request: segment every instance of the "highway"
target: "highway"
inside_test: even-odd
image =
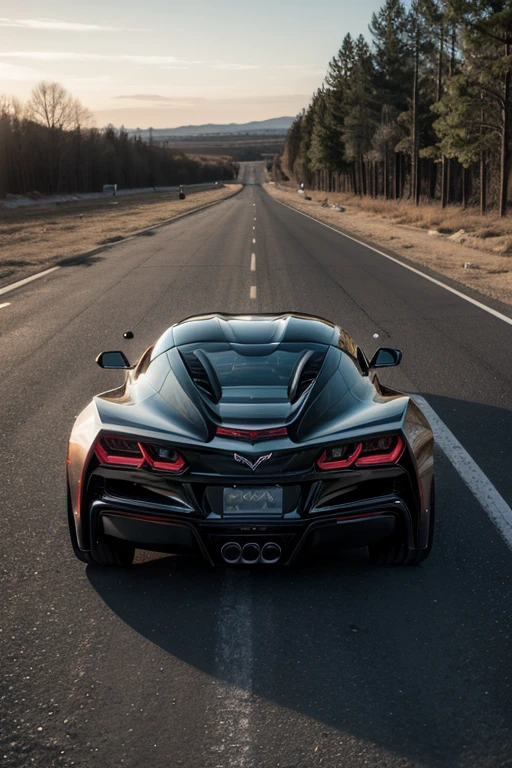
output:
[[[1,750],[6,768],[314,768],[501,768],[512,767],[512,551],[488,516],[487,501],[494,494],[510,505],[512,498],[512,325],[359,244],[277,203],[261,187],[262,165],[248,164],[242,167],[243,191],[229,200],[46,276],[1,297],[0,320],[0,474],[2,569],[2,633]],[[380,568],[370,565],[364,551],[349,552],[325,562],[310,562],[289,568],[213,569],[205,563],[139,552],[132,570],[86,567],[74,558],[68,540],[65,491],[65,458],[72,421],[94,394],[120,384],[120,373],[103,371],[93,361],[101,350],[122,348],[133,362],[170,324],[189,315],[214,311],[241,313],[292,311],[315,313],[341,324],[369,354],[380,344],[403,348],[403,365],[381,376],[386,383],[423,396],[463,453],[436,452],[437,537],[431,557],[417,568]],[[510,317],[511,309],[479,296],[480,301]],[[468,453],[477,465],[482,486],[468,462]],[[132,342],[122,339],[128,329],[136,333]]]

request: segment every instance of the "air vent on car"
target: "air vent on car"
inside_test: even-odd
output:
[[[316,379],[322,366],[325,356],[325,351],[314,351],[310,350],[301,358],[294,372],[289,388],[289,398],[292,403],[299,399],[312,384]]]
[[[198,359],[202,351],[198,350],[195,352],[184,352],[180,351],[181,355],[189,374],[197,387],[209,397],[216,404],[220,399],[221,393],[221,389],[214,371],[208,369],[210,367],[207,359]]]

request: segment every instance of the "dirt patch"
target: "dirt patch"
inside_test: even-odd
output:
[[[188,190],[186,200],[179,200],[176,192],[136,195],[116,198],[104,198],[58,204],[20,208],[12,210],[0,209],[0,287],[48,268],[64,258],[72,257],[101,246],[120,241],[143,230],[210,203],[232,196],[242,187],[238,184],[231,184],[221,188],[195,192]]]
[[[328,194],[328,208],[321,205],[326,196],[326,192],[310,193],[313,200],[307,201],[297,194],[296,186],[266,184],[265,189],[271,196],[320,220],[353,234],[400,253],[410,261],[420,264],[493,298],[512,305],[512,222],[488,220],[464,211],[443,213],[435,209],[428,211],[417,211],[411,206],[390,201],[355,201],[347,196],[339,194]],[[408,220],[421,217],[421,225],[411,225]],[[341,207],[345,210],[336,210],[329,205]]]

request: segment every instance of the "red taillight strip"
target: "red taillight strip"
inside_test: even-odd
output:
[[[325,451],[317,462],[317,466],[321,469],[327,470],[328,469],[339,469],[351,466],[357,459],[362,449],[362,443],[359,443],[354,451],[347,459],[336,461],[327,461],[326,458],[327,452]]]
[[[97,442],[95,449],[96,455],[101,464],[109,465],[126,466],[140,468],[144,462],[145,459],[143,454],[139,457],[129,457],[110,455],[104,449],[100,441]]]
[[[397,443],[394,449],[390,452],[386,454],[379,454],[361,457],[356,462],[356,466],[363,466],[390,463],[395,463],[401,456],[405,447],[403,439],[399,436],[397,436]]]
[[[259,430],[238,430],[219,426],[216,431],[216,435],[222,437],[231,437],[235,439],[239,439],[252,441],[274,437],[284,437],[288,435],[286,427],[275,428]]]
[[[175,461],[163,461],[155,460],[141,442],[137,443],[141,453],[141,457],[130,457],[108,454],[101,443],[99,440],[95,447],[95,454],[102,465],[109,465],[131,467],[138,469],[142,467],[145,462],[153,469],[175,472],[180,471],[185,465],[185,461],[183,457],[178,454],[179,458]]]
[[[143,454],[144,459],[149,465],[153,469],[176,472],[182,469],[185,464],[185,460],[178,454],[179,458],[175,461],[162,461],[154,460],[150,454],[142,443],[138,443],[140,449]]]
[[[405,443],[401,436],[397,436],[397,442],[393,450],[386,454],[377,454],[360,457],[361,452],[363,448],[363,443],[359,443],[353,453],[347,459],[336,461],[327,461],[326,456],[327,452],[325,451],[317,462],[318,468],[324,470],[347,468],[355,464],[356,467],[396,463],[401,456],[405,448]]]

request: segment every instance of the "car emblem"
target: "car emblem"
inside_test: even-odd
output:
[[[237,453],[234,453],[234,458],[236,462],[242,463],[249,467],[253,472],[264,462],[268,460],[272,457],[272,453],[260,456],[257,460],[253,463],[245,457]]]

